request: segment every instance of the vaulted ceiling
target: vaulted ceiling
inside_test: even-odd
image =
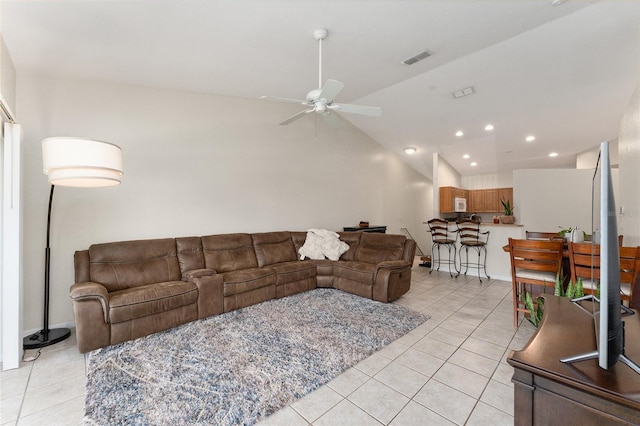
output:
[[[33,71],[136,85],[257,99],[264,94],[299,99],[318,86],[318,52],[313,30],[327,27],[330,35],[324,40],[323,76],[341,81],[346,85],[335,101],[380,106],[383,112],[380,118],[341,115],[388,149],[395,152],[424,175],[431,176],[432,153],[437,152],[464,176],[527,168],[574,167],[576,154],[617,136],[621,116],[640,77],[640,1],[481,1],[351,1],[347,0],[177,1],[3,1],[0,5],[1,30],[18,72]],[[426,50],[433,55],[411,66],[401,61]],[[451,93],[472,86],[474,94],[456,99]],[[409,157],[402,150],[409,145],[418,149]],[[535,135],[535,142],[525,142],[527,135]],[[495,127],[491,132],[483,129],[489,122]],[[291,104],[291,114],[303,108]]]

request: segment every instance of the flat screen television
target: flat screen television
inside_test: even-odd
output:
[[[627,358],[624,354],[624,323],[622,319],[622,311],[634,313],[622,305],[620,297],[620,264],[618,242],[618,233],[614,195],[608,141],[600,144],[600,154],[597,161],[600,165],[599,206],[596,202],[596,177],[599,171],[597,163],[592,190],[592,209],[597,210],[599,214],[600,270],[600,299],[595,298],[593,315],[597,342],[597,350],[561,360],[562,362],[569,363],[597,358],[599,366],[604,369],[609,369],[620,360],[640,374],[640,367]],[[574,300],[578,302],[593,296]],[[597,238],[592,238],[594,244],[598,243]],[[592,228],[592,237],[596,234]]]

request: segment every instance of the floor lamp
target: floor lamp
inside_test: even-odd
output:
[[[43,139],[42,145],[44,173],[48,175],[48,179],[51,185],[48,208],[45,256],[44,287],[44,322],[42,330],[23,339],[23,349],[37,349],[57,343],[71,336],[68,328],[49,329],[50,266],[50,232],[52,204],[55,186],[92,187],[112,186],[120,183],[122,172],[122,157],[120,147],[111,143],[81,138],[61,137]]]

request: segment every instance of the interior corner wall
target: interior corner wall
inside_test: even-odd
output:
[[[438,161],[438,168],[437,172],[438,176],[438,186],[443,187],[448,186],[461,187],[461,177],[459,173],[441,156],[439,156]]]
[[[597,165],[600,149],[600,145],[598,144],[589,150],[584,151],[576,155],[576,169],[595,169],[596,163]],[[619,146],[618,139],[609,140],[610,162],[613,167],[619,166]]]
[[[640,83],[636,88],[628,105],[623,115],[618,138],[619,158],[619,174],[620,196],[616,200],[617,206],[623,210],[618,219],[620,231],[624,236],[624,246],[635,246],[640,245],[640,198],[639,194],[640,180]]]
[[[19,119],[24,129],[23,155],[24,161],[24,326],[27,331],[39,329],[42,323],[44,253],[49,186],[42,172],[41,139],[54,136],[79,136],[117,143],[123,150],[124,176],[121,185],[107,188],[57,188],[53,203],[51,237],[51,326],[73,323],[73,314],[68,287],[74,282],[73,253],[94,243],[125,240],[238,232],[254,232],[324,228],[335,230],[367,220],[372,224],[387,225],[389,233],[400,233],[405,226],[424,248],[428,237],[422,224],[431,212],[432,183],[407,164],[346,121],[341,130],[335,130],[314,114],[286,126],[276,124],[299,110],[295,105],[61,78],[20,72],[17,86]]]

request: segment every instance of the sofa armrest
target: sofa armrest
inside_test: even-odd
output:
[[[397,299],[409,290],[411,278],[411,263],[405,260],[397,260],[393,261],[386,261],[378,263],[376,269],[374,277],[373,294],[373,299],[382,302],[390,302]]]
[[[93,282],[80,282],[72,285],[70,289],[70,296],[73,302],[73,306],[76,324],[76,334],[78,350],[83,353],[96,349],[107,346],[111,344],[111,330],[109,314],[109,299],[107,290],[103,285]]]
[[[194,283],[198,290],[198,318],[200,319],[223,313],[224,294],[223,291],[223,279],[222,275],[217,274],[215,270],[209,269],[197,269],[183,272],[183,280]]]
[[[182,279],[185,281],[190,281],[195,278],[198,278],[208,276],[212,276],[216,274],[216,271],[212,269],[193,269],[195,270],[191,270],[185,271],[182,275]]]
[[[104,286],[98,283],[91,282],[74,283],[70,289],[70,296],[73,301],[90,300],[97,300],[100,304],[102,308],[105,323],[109,323],[109,303],[108,292]]]
[[[417,246],[417,243],[412,239],[407,239],[405,242],[403,256],[403,260],[409,261],[412,266],[413,264]]]
[[[382,269],[386,269],[393,270],[409,268],[412,266],[411,263],[406,260],[395,260],[391,261],[385,261],[381,262],[376,265],[376,274]]]

